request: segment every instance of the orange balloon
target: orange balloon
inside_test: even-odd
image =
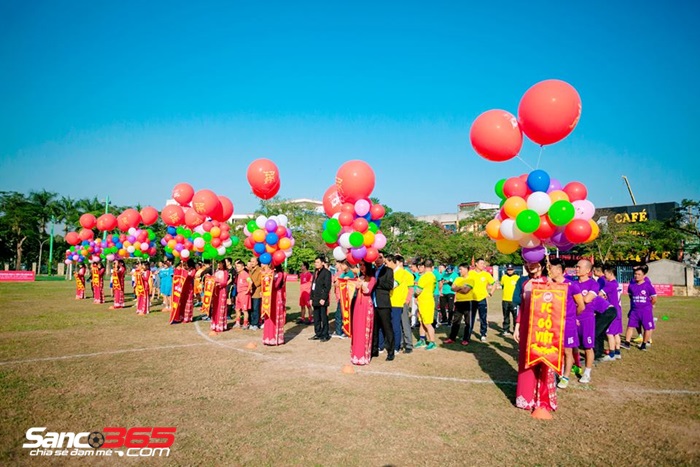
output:
[[[516,196],[511,197],[507,198],[503,206],[504,211],[505,211],[509,218],[514,219],[516,218],[518,214],[527,208],[527,203],[522,197]]]
[[[499,162],[506,161],[516,156],[522,147],[523,138],[516,117],[504,110],[494,109],[483,113],[476,118],[470,130],[470,139],[473,148],[480,156],[490,161]]]
[[[594,220],[591,219],[588,221],[591,226],[591,234],[588,238],[584,243],[588,243],[593,241],[599,236],[600,230],[599,226],[598,225]]]
[[[252,237],[255,242],[260,243],[265,241],[265,236],[266,238],[265,231],[262,229],[258,229],[252,233]]]
[[[500,230],[501,221],[497,219],[493,219],[487,223],[486,228],[487,235],[493,240],[498,240],[503,239],[502,233],[501,235]]]
[[[581,114],[581,99],[576,89],[566,82],[559,80],[545,80],[534,85],[526,91],[520,102],[518,110],[518,121],[523,133],[536,143],[542,145],[555,143],[563,139],[571,133],[579,121]]]
[[[518,241],[503,239],[496,241],[496,246],[499,252],[505,254],[509,254],[513,253],[518,250],[520,246]]]
[[[271,254],[275,252],[277,250],[277,246],[275,245],[267,245],[266,243],[266,252]]]
[[[210,232],[213,238],[217,238],[219,237],[221,233],[221,229],[217,226],[215,226],[211,228]]]
[[[158,219],[158,211],[154,208],[150,206],[145,206],[140,212],[141,219],[144,225],[149,226],[155,223]]]
[[[283,237],[279,239],[278,245],[280,250],[286,250],[291,247],[291,241],[288,237]]]
[[[561,190],[556,190],[549,193],[549,197],[550,197],[552,203],[553,203],[560,200],[570,201],[568,194]]]
[[[176,227],[182,224],[185,218],[185,216],[182,207],[178,205],[168,205],[163,208],[161,213],[161,217],[163,221],[166,225]]]

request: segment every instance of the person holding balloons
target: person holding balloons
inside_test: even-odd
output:
[[[376,282],[375,272],[373,264],[362,260],[359,264],[360,270],[358,284],[356,291],[356,296],[352,302],[351,325],[351,363],[355,365],[366,365],[370,363],[372,356],[371,351],[375,321],[374,316],[374,306],[372,298],[372,292],[375,286]]]
[[[286,274],[281,265],[274,267],[273,272],[270,311],[264,322],[263,333],[263,344],[275,346],[284,344],[284,327],[286,320]],[[270,265],[262,265],[264,275],[266,273],[265,269],[270,269]]]
[[[135,275],[135,284],[134,288],[137,299],[137,305],[136,314],[143,316],[149,314],[150,310],[150,300],[151,276],[150,265],[148,261],[137,264]]]
[[[242,329],[248,329],[249,324],[248,317],[248,311],[251,307],[251,291],[252,281],[243,261],[239,259],[235,261],[235,267],[237,272],[236,289],[237,293],[235,303],[235,315],[233,328],[240,328],[241,313],[243,316],[243,322]]]
[[[113,306],[109,309],[119,309],[124,307],[124,282],[126,270],[125,264],[123,260],[118,260],[113,262],[112,277],[112,285],[114,297]]]
[[[248,271],[251,282],[251,286],[250,291],[251,295],[250,316],[250,330],[260,330],[260,323],[261,291],[261,278],[260,259],[254,255],[249,261],[248,266]]]
[[[76,282],[76,294],[75,299],[80,300],[85,298],[85,291],[86,279],[85,281],[86,269],[84,263],[80,263],[77,268],[77,270],[74,275]]]
[[[91,280],[93,291],[93,304],[100,304],[104,303],[104,277],[105,269],[101,262],[96,262],[92,264],[91,273]]]
[[[300,316],[296,324],[311,324],[312,322],[310,294],[311,296],[311,286],[313,278],[313,274],[309,270],[309,262],[303,261],[301,266],[301,270],[299,275],[300,293],[299,303],[300,309]]]
[[[215,285],[212,297],[211,308],[211,329],[209,335],[214,336],[218,335],[227,329],[227,302],[226,285],[228,281],[228,272],[226,269],[225,262],[220,261],[217,266],[217,270],[214,274]]]

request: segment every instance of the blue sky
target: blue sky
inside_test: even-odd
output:
[[[249,162],[262,156],[277,162],[282,178],[281,196],[320,198],[343,161],[362,158],[374,167],[377,183],[373,194],[394,209],[419,214],[454,212],[461,201],[497,201],[492,189],[497,180],[529,171],[520,159],[497,164],[479,158],[469,144],[469,127],[478,114],[497,107],[516,113],[520,97],[532,84],[551,77],[566,80],[579,91],[584,105],[580,124],[566,140],[544,148],[540,166],[561,181],[579,180],[588,186],[590,198],[598,207],[631,204],[620,175],[628,175],[638,203],[700,199],[699,166],[693,134],[700,119],[700,94],[696,86],[700,70],[698,6],[690,3],[586,2],[451,2],[179,2],[25,2],[0,0],[0,189],[26,192],[43,188],[74,197],[108,196],[120,205],[150,204],[160,209],[175,183],[184,182],[231,197],[238,213],[251,212],[258,204],[244,176]],[[520,155],[534,167],[540,148],[527,140]]]

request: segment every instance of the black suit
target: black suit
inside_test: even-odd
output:
[[[372,355],[378,355],[379,333],[380,326],[383,331],[385,342],[385,347],[389,356],[393,356],[395,351],[394,333],[391,322],[391,299],[390,294],[394,287],[394,274],[392,269],[383,264],[376,273],[376,284],[373,293],[375,307],[374,322],[374,327],[372,341]]]
[[[330,271],[324,267],[320,270],[315,270],[314,277],[312,284],[312,288],[310,296],[313,308],[315,336],[321,339],[330,339],[327,312],[332,281]],[[324,300],[322,305],[321,300]]]

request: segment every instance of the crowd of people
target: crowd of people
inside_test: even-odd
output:
[[[433,350],[437,348],[435,329],[442,325],[448,326],[448,334],[442,345],[470,345],[479,317],[478,342],[488,343],[488,302],[498,285],[483,259],[460,264],[456,269],[449,265],[436,265],[429,259],[411,261],[409,265],[401,255],[380,255],[373,263],[338,261],[332,268],[322,255],[315,259],[312,272],[306,262],[301,267],[298,325],[314,325],[311,341],[328,342],[332,336],[350,340],[350,361],[356,365],[366,365],[383,353],[390,362],[399,353],[410,354],[416,349]],[[594,267],[588,259],[579,259],[572,274],[567,274],[563,261],[553,258],[541,263],[526,263],[524,276],[517,275],[513,266],[508,264],[499,282],[502,289],[502,337],[512,337],[520,346],[516,406],[545,419],[557,407],[556,392],[567,388],[573,374],[582,385],[591,382],[594,363],[622,359],[620,349],[630,349],[634,341],[643,352],[650,349],[655,322],[652,309],[656,302],[656,291],[648,278],[646,265],[634,268],[634,278],[628,289],[631,304],[624,339],[621,301],[622,287],[617,281],[614,266]],[[201,307],[200,319],[210,322],[210,335],[215,336],[229,329],[263,330],[263,344],[283,345],[286,319],[286,274],[280,266],[262,265],[254,255],[249,261],[225,259],[214,270],[210,262],[183,261],[174,268],[168,260],[151,269],[149,262],[138,263],[132,271],[132,284],[136,297],[136,314],[148,315],[152,300],[161,299],[162,311],[170,312],[170,324],[193,322],[195,307]],[[530,298],[534,284],[563,284],[566,288],[563,334],[564,360],[563,370],[558,374],[544,364],[526,368],[522,348],[529,334]],[[112,309],[124,308],[124,278],[127,271],[123,260],[112,264],[110,286],[114,299]],[[90,264],[90,279],[94,303],[104,303],[104,266],[100,263]],[[76,273],[76,300],[85,298],[87,267],[81,264]],[[329,321],[329,308],[333,313],[333,327]],[[635,330],[640,335],[631,342]]]

